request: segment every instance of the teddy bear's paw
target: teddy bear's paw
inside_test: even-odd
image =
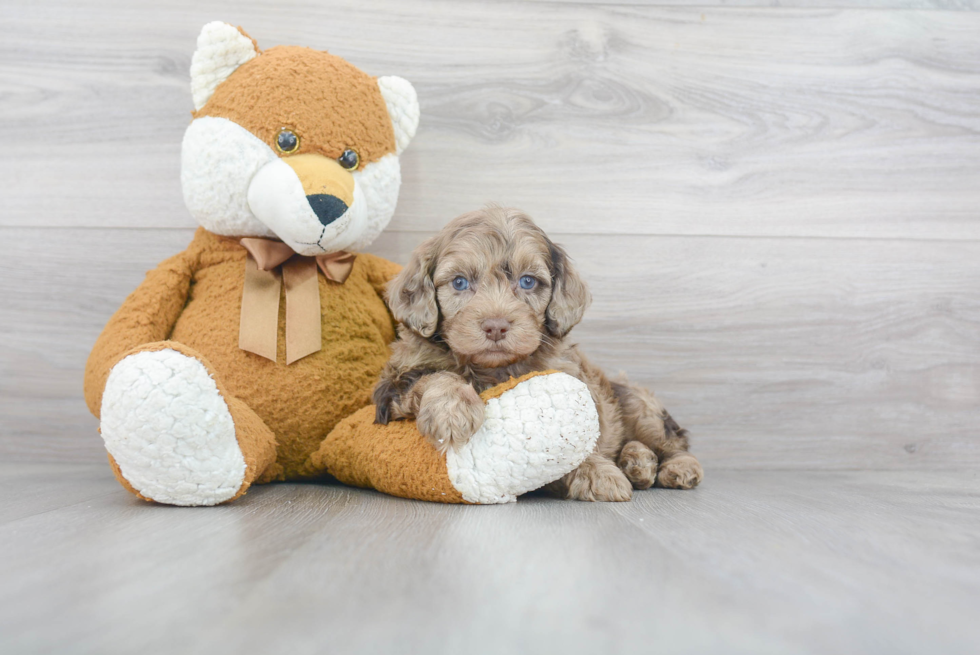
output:
[[[517,495],[540,488],[577,468],[593,450],[599,434],[598,415],[590,392],[584,382],[564,373],[551,373],[526,379],[501,395],[486,402],[485,422],[468,442],[458,448],[449,449],[446,454],[447,469],[451,483],[468,502],[486,504],[513,502]]]
[[[127,481],[141,496],[161,503],[189,506],[214,505],[233,498],[244,484],[246,464],[236,438],[235,427],[230,411],[214,380],[200,361],[171,349],[135,353],[125,358],[110,371],[102,401],[101,432],[107,449]]]

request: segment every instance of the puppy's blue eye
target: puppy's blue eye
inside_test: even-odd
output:
[[[519,282],[521,289],[529,290],[535,287],[538,281],[533,277],[529,275],[525,275],[520,278]]]
[[[467,279],[462,276],[458,276],[453,279],[452,284],[453,288],[458,291],[462,291],[468,289],[469,284]]]

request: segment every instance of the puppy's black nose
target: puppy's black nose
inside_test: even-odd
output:
[[[348,209],[348,205],[335,196],[327,194],[316,194],[307,196],[308,202],[321,223],[325,226],[330,224],[345,213]]]
[[[486,319],[482,322],[481,326],[487,338],[494,342],[498,342],[504,339],[512,324],[505,319],[499,318]]]

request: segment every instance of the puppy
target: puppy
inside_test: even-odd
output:
[[[459,216],[414,251],[406,268],[388,285],[388,305],[399,324],[399,338],[373,395],[378,423],[415,417],[419,431],[441,452],[465,443],[484,422],[484,405],[478,394],[491,386],[533,371],[556,370],[570,374],[588,384],[598,410],[600,434],[594,451],[578,468],[547,488],[565,498],[593,501],[628,501],[634,489],[647,489],[655,483],[662,487],[691,489],[704,477],[699,461],[688,451],[687,432],[679,427],[651,392],[625,381],[611,381],[565,338],[591,302],[591,295],[561,247],[555,245],[529,217],[517,210],[492,207]]]

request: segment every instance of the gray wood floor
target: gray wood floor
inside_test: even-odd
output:
[[[703,487],[691,492],[647,490],[627,504],[587,504],[527,496],[510,506],[450,507],[395,499],[371,492],[326,485],[277,485],[257,488],[231,507],[187,509],[147,505],[122,490],[101,465],[0,465],[0,652],[7,653],[390,653],[945,653],[977,653],[980,631],[980,474],[967,472],[710,472]]]
[[[0,2],[0,585],[0,654],[45,653],[405,652],[500,653],[980,653],[980,83],[979,0],[503,0],[242,1],[25,0]],[[241,25],[264,47],[285,43],[332,50],[374,74],[400,74],[415,83],[423,112],[418,135],[403,159],[404,185],[396,216],[372,250],[398,262],[449,218],[491,200],[523,207],[569,249],[592,287],[596,303],[573,334],[597,362],[654,388],[692,435],[708,479],[695,492],[642,491],[630,504],[586,505],[533,496],[508,507],[440,507],[335,486],[283,485],[259,488],[228,508],[180,509],[140,504],[116,485],[80,391],[84,359],[104,323],[150,267],[186,246],[193,229],[179,187],[179,146],[191,109],[188,68],[200,25],[218,19]]]

